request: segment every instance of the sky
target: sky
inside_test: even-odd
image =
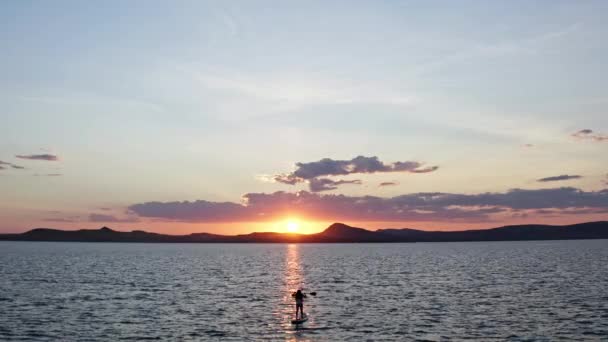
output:
[[[607,1],[106,1],[99,3],[76,1],[23,1],[0,3],[0,123],[0,233],[21,232],[37,227],[140,229],[171,234],[202,232],[237,234],[259,231],[317,232],[336,221],[367,228],[474,229],[526,223],[564,224],[608,219],[608,32]]]

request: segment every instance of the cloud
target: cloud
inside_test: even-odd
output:
[[[254,221],[263,218],[264,213],[261,212],[256,215],[253,210],[241,204],[230,202],[212,202],[204,200],[176,202],[146,202],[129,206],[129,210],[141,217],[156,218],[181,221],[204,222],[225,222]]]
[[[15,157],[17,158],[31,160],[35,160],[54,161],[58,161],[59,157],[55,155],[49,154],[33,154],[31,155],[16,155]]]
[[[71,223],[77,222],[79,221],[75,218],[46,218],[42,220],[46,222],[54,222]]]
[[[571,136],[577,139],[582,140],[590,140],[598,142],[608,141],[608,135],[597,133],[590,129],[582,129],[572,134]]]
[[[597,214],[601,214],[608,213],[608,208],[569,208],[565,209],[540,209],[531,211],[530,213],[535,214],[556,216],[563,215],[580,215]]]
[[[390,164],[386,164],[382,162],[376,157],[371,157],[359,156],[349,160],[333,160],[328,157],[316,162],[304,163],[296,163],[296,170],[290,175],[307,180],[321,176],[348,175],[358,173],[395,172],[431,172],[437,169],[437,167],[422,168],[422,163],[414,161],[398,162]]]
[[[337,189],[338,186],[344,184],[356,184],[358,185],[362,184],[361,180],[339,180],[335,181],[327,178],[314,178],[309,181],[310,191],[317,192]]]
[[[523,147],[528,148],[533,148],[534,146],[533,144],[527,143],[528,144],[524,144]]]
[[[383,182],[379,184],[379,187],[391,186],[395,186],[399,184],[400,183],[394,182]]]
[[[281,110],[295,110],[303,107],[317,105],[366,104],[370,103],[402,106],[411,104],[413,100],[411,96],[405,96],[403,91],[388,88],[380,84],[366,84],[346,82],[329,79],[314,77],[309,74],[294,74],[287,77],[277,77],[267,74],[245,74],[241,71],[222,70],[216,69],[203,71],[188,65],[180,65],[176,68],[190,77],[205,88],[228,93],[233,95],[236,103],[245,105],[252,103],[265,106],[265,113]]]
[[[388,164],[380,161],[376,156],[370,157],[358,156],[350,160],[334,160],[329,158],[325,158],[315,162],[304,163],[298,162],[294,171],[287,174],[279,174],[274,176],[274,180],[281,183],[292,185],[299,183],[308,182],[312,192],[335,189],[337,182],[331,184],[327,178],[321,178],[319,177],[338,176],[343,176],[353,174],[360,174],[383,173],[393,172],[414,173],[427,173],[436,171],[439,166],[431,166],[425,167],[422,163],[415,161],[396,162]],[[341,184],[360,184],[360,182],[352,181],[337,181]],[[327,184],[329,188],[320,186],[321,182]]]
[[[583,177],[580,175],[564,175],[566,174],[562,175],[556,176],[542,178],[537,180],[537,182],[545,182],[560,181],[574,179],[579,179]]]
[[[459,49],[452,53],[444,54],[437,54],[437,58],[426,62],[417,64],[413,71],[417,73],[423,73],[447,67],[453,65],[465,62],[469,64],[473,64],[481,58],[509,57],[524,54],[536,54],[543,45],[559,39],[572,33],[577,31],[580,26],[579,22],[568,26],[560,27],[556,30],[543,32],[539,34],[531,35],[526,37],[508,40],[498,41],[494,41],[490,44],[482,44],[476,43],[464,45]]]
[[[118,218],[112,215],[91,213],[89,216],[89,221],[92,222],[114,223],[131,223],[138,222],[140,221],[136,217],[130,216],[126,218]]]
[[[305,182],[306,180],[302,178],[297,177],[292,174],[278,174],[273,177],[273,180],[277,182],[285,184],[294,185],[301,182]]]
[[[51,177],[56,177],[63,176],[63,174],[57,173],[50,173],[48,174],[35,174],[32,176],[36,176]]]
[[[242,203],[226,202],[212,202],[203,200],[178,202],[148,202],[131,205],[128,210],[141,217],[178,221],[199,222],[223,222],[270,221],[283,218],[286,213],[294,213],[306,219],[368,221],[447,221],[451,220],[484,221],[492,219],[493,215],[543,209],[564,210],[608,210],[608,189],[597,191],[586,191],[569,187],[527,190],[523,189],[514,189],[500,193],[459,194],[449,193],[415,193],[386,198],[371,196],[351,196],[327,194],[325,195],[303,191],[294,193],[281,192],[269,193],[251,193],[244,195]]]
[[[25,167],[11,163],[2,161],[0,159],[0,170],[5,169],[7,168],[4,166],[3,165],[9,166],[14,169],[25,169]]]

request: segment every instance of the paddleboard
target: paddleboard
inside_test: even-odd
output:
[[[308,317],[305,313],[302,318],[298,319],[294,319],[290,322],[293,324],[301,324],[307,321],[308,319]]]

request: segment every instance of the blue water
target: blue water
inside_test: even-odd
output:
[[[377,340],[543,340],[547,341],[608,340],[608,240],[586,241],[382,244],[149,244],[0,242],[0,340],[116,341],[121,340],[292,340],[296,341]],[[298,328],[290,323],[294,309],[290,292],[299,287],[318,293],[306,299],[305,310],[311,319]]]

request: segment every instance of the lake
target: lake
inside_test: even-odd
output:
[[[500,340],[584,341],[608,339],[608,240],[574,241],[498,242],[388,244],[169,244],[0,242],[0,340],[76,340],[80,341],[153,340],[283,340],[287,341],[386,340]],[[306,299],[304,307],[310,318],[307,323],[296,327],[290,323],[294,310],[291,292],[299,287],[318,293]]]

